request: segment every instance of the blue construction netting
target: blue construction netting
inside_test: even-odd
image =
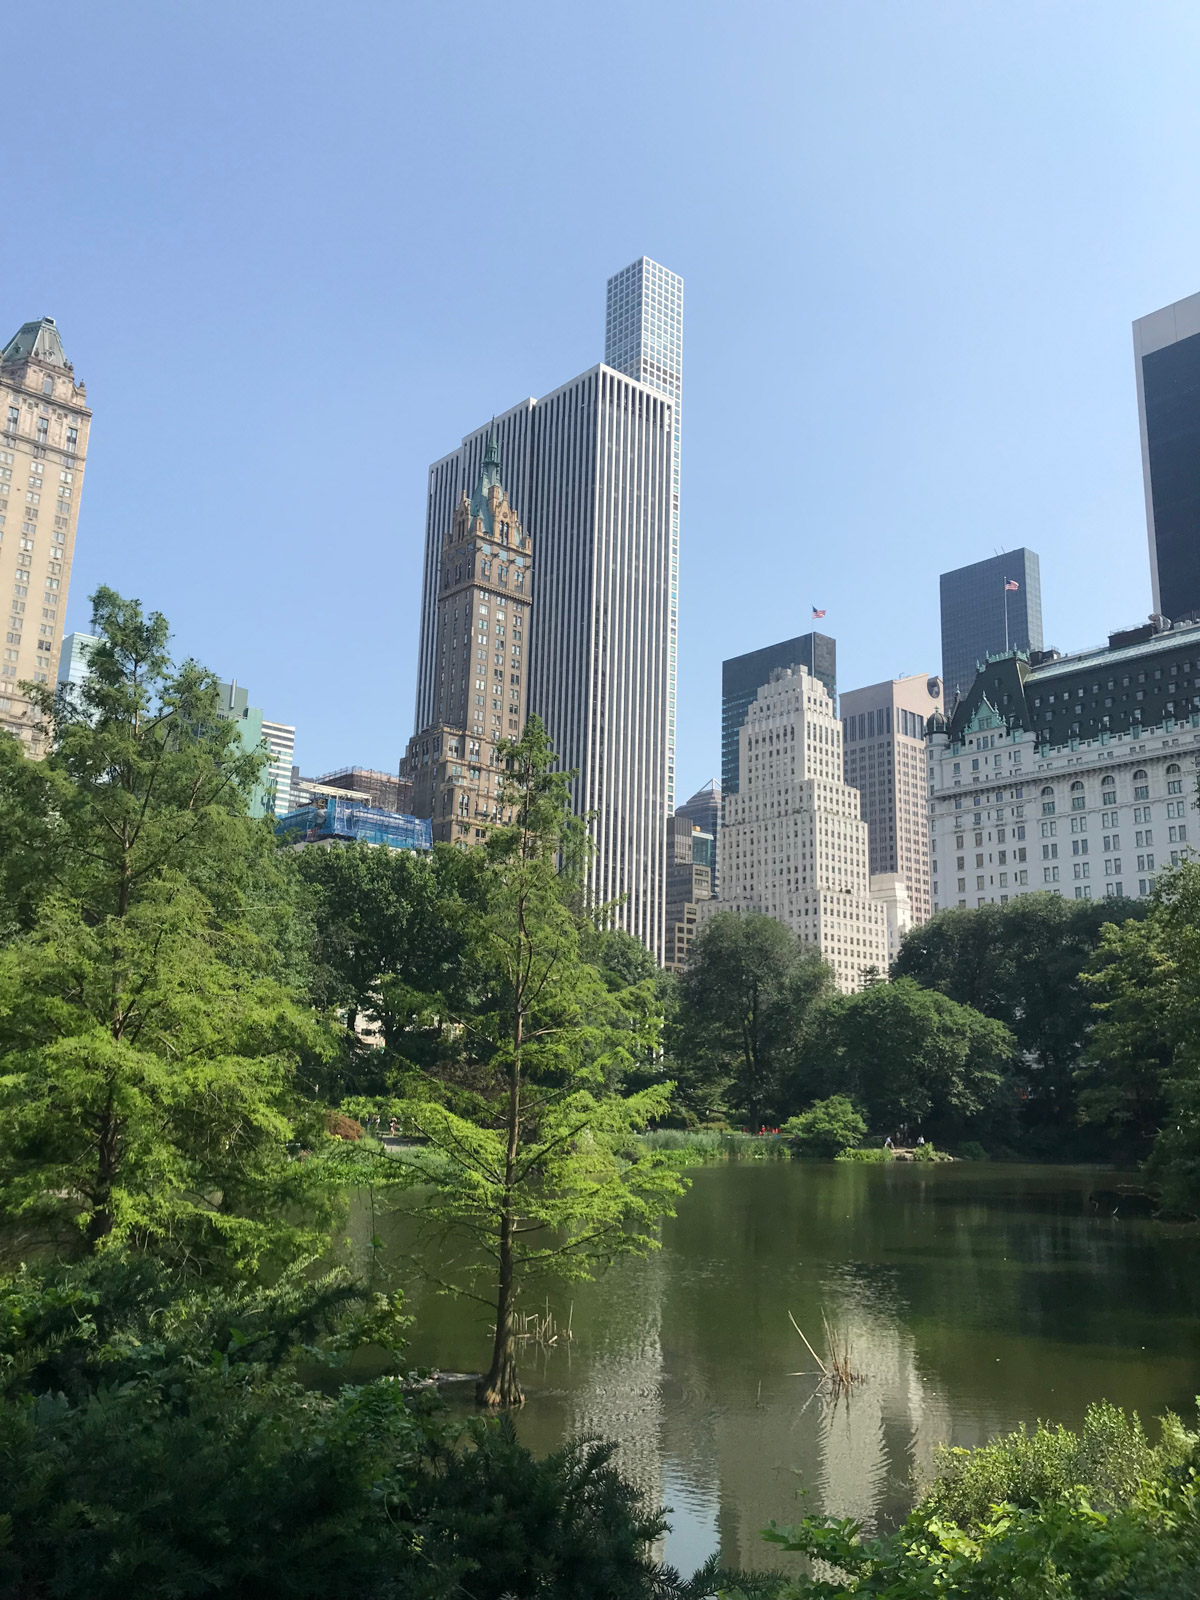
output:
[[[361,841],[394,849],[430,850],[432,846],[431,821],[347,800],[328,798],[288,813],[276,823],[276,835],[297,842],[318,842],[325,840]]]

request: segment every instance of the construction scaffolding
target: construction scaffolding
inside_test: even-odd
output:
[[[280,839],[292,844],[348,842],[363,842],[392,849],[432,850],[431,821],[372,806],[353,799],[322,795],[314,797],[314,802],[289,813],[276,822],[276,834]]]

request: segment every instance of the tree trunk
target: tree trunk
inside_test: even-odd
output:
[[[85,1234],[88,1249],[93,1252],[112,1230],[114,1223],[112,1196],[119,1165],[120,1124],[109,1108],[102,1119],[97,1142],[97,1169],[92,1211]]]
[[[476,1395],[477,1405],[494,1408],[523,1405],[524,1397],[517,1376],[513,1243],[516,1221],[512,1213],[505,1213],[501,1220],[499,1247],[499,1274],[495,1339],[490,1370],[477,1386]]]
[[[507,1142],[505,1169],[504,1208],[501,1214],[498,1246],[499,1268],[495,1338],[491,1368],[476,1388],[477,1405],[490,1407],[520,1406],[525,1401],[516,1374],[516,1352],[514,1251],[517,1217],[515,1204],[516,1172],[520,1133],[521,1101],[521,1075],[524,1017],[521,986],[518,981],[513,1010],[513,1055],[510,1073],[506,1126]],[[524,903],[518,900],[518,922],[522,944],[524,939]]]

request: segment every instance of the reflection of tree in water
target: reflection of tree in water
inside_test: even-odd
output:
[[[539,1452],[553,1448],[570,1432],[595,1432],[618,1440],[622,1467],[650,1498],[678,1508],[670,1558],[697,1565],[717,1529],[726,1560],[763,1567],[774,1558],[757,1534],[772,1516],[784,1524],[823,1508],[888,1524],[906,1510],[911,1466],[925,1467],[938,1440],[970,1445],[1039,1415],[1073,1424],[1100,1394],[1152,1417],[1170,1405],[1190,1416],[1200,1357],[1200,1275],[1194,1274],[1194,1241],[1153,1224],[1095,1219],[1086,1205],[1096,1174],[1041,1168],[871,1168],[819,1163],[764,1163],[700,1169],[676,1219],[664,1224],[664,1249],[644,1262],[623,1262],[596,1283],[558,1291],[551,1306],[561,1322],[573,1297],[575,1342],[530,1370],[530,1402],[517,1421],[522,1436]],[[473,1370],[483,1350],[486,1316],[417,1289],[412,1297],[414,1358]],[[849,1335],[854,1366],[867,1377],[838,1411],[818,1399],[803,1409],[815,1380],[787,1376],[811,1364],[788,1321],[789,1310],[818,1346],[823,1308]],[[393,1251],[400,1243],[394,1218],[382,1218],[378,1227]]]

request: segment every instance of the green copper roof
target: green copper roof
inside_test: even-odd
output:
[[[482,465],[478,483],[470,501],[470,512],[472,519],[478,517],[482,519],[487,536],[494,536],[493,522],[490,503],[490,495],[493,487],[502,487],[500,475],[500,449],[497,434],[493,426]]]
[[[39,320],[25,323],[9,341],[0,352],[0,360],[7,362],[22,361],[32,357],[54,366],[69,369],[58,330],[53,318],[45,317]]]

